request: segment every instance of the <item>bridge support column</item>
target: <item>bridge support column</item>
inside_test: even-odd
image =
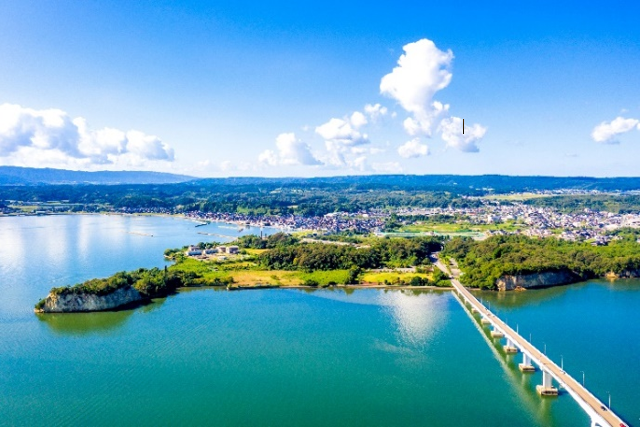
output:
[[[491,333],[491,337],[494,338],[503,338],[504,336],[504,334],[500,331],[495,328],[495,326],[492,326]]]
[[[481,320],[481,323],[484,325],[488,325],[492,322],[489,319],[483,316]]]
[[[558,388],[553,387],[551,374],[544,370],[543,371],[543,384],[536,386],[537,393],[543,396],[558,396]]]
[[[515,345],[511,340],[512,339],[507,338],[507,342],[505,346],[503,346],[503,350],[507,353],[517,353],[518,351],[517,347]]]
[[[519,364],[519,368],[521,372],[535,372],[536,368],[532,365],[530,357],[525,353],[523,351],[522,356],[523,354],[523,359],[522,363]]]

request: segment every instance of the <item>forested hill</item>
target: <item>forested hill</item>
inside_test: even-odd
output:
[[[0,166],[0,185],[43,185],[66,184],[162,184],[186,182],[194,179],[193,177],[157,172],[135,171],[100,171],[92,172],[45,168],[32,168],[8,166]]]
[[[622,178],[566,177],[534,176],[481,175],[476,176],[466,175],[372,175],[300,178],[288,177],[274,178],[245,177],[200,179],[182,175],[155,172],[133,171],[98,171],[94,172],[15,167],[11,166],[0,166],[0,185],[25,185],[94,184],[110,185],[119,184],[171,184],[189,182],[197,187],[210,188],[228,187],[245,188],[257,186],[267,189],[288,188],[331,188],[361,190],[446,191],[458,194],[476,195],[485,194],[490,191],[498,193],[570,189],[576,190],[621,191],[640,190],[640,177]]]
[[[640,177],[597,178],[593,177],[514,176],[502,175],[362,175],[358,176],[347,176],[308,178],[255,178],[249,177],[204,179],[196,181],[200,184],[215,186],[235,186],[258,185],[293,187],[310,186],[318,188],[336,186],[337,188],[354,187],[361,189],[418,190],[427,191],[452,191],[459,194],[475,194],[493,191],[500,193],[567,189],[587,191],[591,190],[604,191],[625,191],[640,190]]]

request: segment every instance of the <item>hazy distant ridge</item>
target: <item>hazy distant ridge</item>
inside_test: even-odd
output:
[[[489,189],[499,192],[548,191],[565,189],[569,190],[596,191],[627,191],[640,190],[640,177],[620,177],[606,178],[584,177],[520,176],[498,175],[365,175],[361,176],[346,176],[307,178],[261,178],[249,177],[201,179],[196,182],[201,185],[218,186],[233,186],[264,185],[288,187],[310,186],[317,187],[334,187],[339,188],[350,187],[362,189],[415,190],[426,191],[452,191],[458,193],[471,193],[484,192]]]
[[[293,188],[304,187],[327,188],[349,188],[362,190],[375,189],[427,191],[452,191],[459,194],[470,194],[485,193],[489,189],[499,192],[510,192],[556,190],[563,189],[609,191],[640,191],[640,177],[615,177],[611,178],[577,177],[485,175],[363,175],[307,178],[295,177],[264,178],[260,177],[200,178],[157,172],[135,171],[100,171],[94,172],[15,167],[11,166],[0,166],[0,185],[27,185],[91,184],[98,185],[139,184],[169,184],[190,182],[186,185],[220,188],[218,187],[239,188],[256,186],[272,188]]]
[[[94,172],[65,170],[61,169],[43,168],[32,168],[8,166],[0,166],[0,185],[40,185],[63,184],[162,184],[186,182],[195,179],[192,177],[158,172],[136,171],[98,171]]]

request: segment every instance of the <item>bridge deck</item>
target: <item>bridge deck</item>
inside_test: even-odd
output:
[[[588,414],[593,419],[598,418],[613,427],[628,426],[625,422],[611,410],[606,409],[605,405],[577,381],[552,361],[544,354],[491,312],[479,301],[456,279],[452,277],[451,282],[458,294],[484,317],[490,320],[492,325],[511,339],[518,349],[528,355],[541,369],[550,373],[557,382],[562,385],[565,390],[570,393],[573,397]],[[439,260],[435,265],[447,274],[451,275],[448,268]]]

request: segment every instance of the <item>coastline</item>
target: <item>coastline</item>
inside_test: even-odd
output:
[[[287,227],[276,224],[272,224],[268,226],[264,226],[259,224],[251,224],[247,225],[246,222],[238,220],[220,220],[192,218],[182,213],[173,214],[163,213],[130,213],[122,212],[102,211],[100,212],[49,212],[35,213],[31,212],[9,213],[0,214],[0,218],[7,217],[32,217],[55,216],[62,216],[69,215],[69,216],[96,215],[134,217],[155,217],[174,218],[181,219],[198,224],[196,227],[207,225],[212,223],[221,224],[232,224],[239,227],[248,228],[267,228],[276,229],[282,231],[286,228],[290,233],[309,232],[316,232],[320,230]]]
[[[444,287],[432,286],[421,286],[365,284],[351,284],[349,285],[311,286],[299,285],[240,285],[230,286],[210,285],[188,286],[179,287],[165,295],[157,295],[124,300],[120,303],[114,302],[112,296],[118,293],[122,293],[125,289],[132,290],[132,288],[122,288],[101,296],[90,294],[82,294],[76,295],[72,302],[75,307],[70,309],[62,308],[50,309],[57,304],[58,297],[51,293],[37,304],[33,312],[38,315],[43,314],[86,313],[132,310],[149,303],[155,299],[168,297],[181,292],[188,292],[203,289],[213,289],[228,292],[266,290],[300,290],[311,291],[340,289],[345,290],[370,289],[383,290],[444,291],[450,291],[455,289],[451,286]],[[113,300],[103,308],[99,308],[101,301],[107,299]],[[86,306],[86,299],[91,299],[91,305]],[[45,309],[48,302],[49,308]]]

